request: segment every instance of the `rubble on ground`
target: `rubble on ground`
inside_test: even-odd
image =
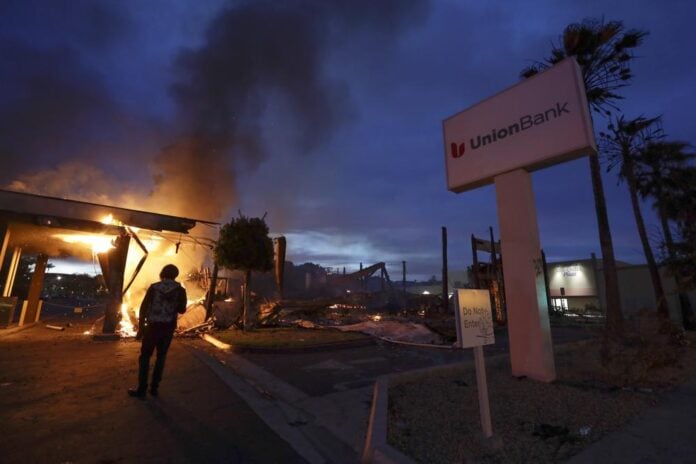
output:
[[[419,323],[385,320],[371,320],[350,325],[336,326],[335,328],[342,331],[356,331],[392,341],[421,344],[435,344],[439,345],[443,344],[443,340],[441,336],[433,332],[424,325]]]
[[[206,318],[206,310],[204,306],[198,302],[187,307],[186,312],[178,317],[177,324],[177,331],[184,331],[205,322]]]

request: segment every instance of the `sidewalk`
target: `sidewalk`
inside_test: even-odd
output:
[[[672,464],[696,462],[696,381],[680,387],[664,396],[658,405],[648,410],[644,414],[622,429],[607,436],[571,459],[568,464],[632,464],[637,463],[646,464],[653,463],[657,464],[668,463]]]

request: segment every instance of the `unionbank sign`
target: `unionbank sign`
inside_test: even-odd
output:
[[[534,170],[591,153],[596,151],[591,122],[580,70],[574,59],[568,58],[550,69],[501,92],[443,121],[448,189],[457,192],[464,191],[493,182],[495,176],[518,169]]]

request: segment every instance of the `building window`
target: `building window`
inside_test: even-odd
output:
[[[568,302],[567,298],[552,298],[551,301],[553,311],[560,312],[567,312],[568,310]]]

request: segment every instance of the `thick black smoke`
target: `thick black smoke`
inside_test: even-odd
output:
[[[181,51],[174,59],[174,83],[169,89],[177,110],[166,130],[118,104],[90,56],[103,53],[129,33],[128,9],[113,2],[10,2],[0,10],[5,16],[0,35],[0,73],[4,83],[0,95],[0,149],[3,167],[0,182],[23,190],[88,200],[104,199],[123,178],[113,181],[115,164],[130,164],[138,171],[149,161],[154,177],[152,191],[136,203],[139,208],[206,219],[223,219],[236,203],[235,178],[242,172],[247,172],[279,150],[292,153],[311,153],[331,138],[336,129],[353,115],[348,83],[340,73],[326,68],[333,50],[349,44],[361,44],[371,52],[394,46],[404,29],[425,19],[429,10],[426,1],[368,0],[261,1],[234,2],[219,12],[207,26],[201,46]],[[283,147],[271,146],[268,139],[275,133],[289,134]],[[21,21],[35,21],[41,30],[23,34]],[[95,182],[90,193],[89,180],[77,183],[82,165]],[[160,151],[143,155],[153,139],[159,140]],[[134,197],[126,183],[120,193]],[[123,199],[112,198],[111,204]]]
[[[205,33],[205,42],[200,48],[181,52],[175,62],[180,77],[170,91],[178,106],[180,127],[184,134],[182,143],[190,149],[176,149],[175,164],[203,166],[203,174],[215,181],[215,194],[225,202],[217,202],[220,213],[231,206],[238,192],[234,190],[234,176],[243,169],[252,168],[278,150],[308,153],[320,146],[329,139],[339,125],[350,118],[351,106],[347,82],[328,76],[325,59],[341,41],[360,39],[378,49],[394,44],[403,26],[426,17],[427,9],[424,1],[339,1],[252,1],[239,3],[223,11],[212,22]],[[272,147],[267,143],[269,135],[278,129],[270,121],[279,110],[292,131],[291,146]],[[162,166],[169,165],[170,150],[156,159]]]
[[[102,85],[98,76],[82,67],[75,52],[69,49],[55,50],[42,50],[31,48],[23,44],[0,40],[0,75],[3,82],[0,115],[0,150],[3,168],[0,174],[0,181],[5,183],[15,174],[36,167],[41,167],[72,158],[86,158],[98,151],[93,148],[103,146],[103,140],[114,136],[114,122],[120,119],[119,112]]]
[[[264,125],[264,116],[280,108],[286,110],[294,123],[296,148],[305,152],[311,151],[329,138],[337,126],[350,116],[350,104],[347,82],[328,76],[325,65],[332,48],[340,46],[343,41],[363,41],[374,49],[387,47],[395,41],[403,27],[425,17],[428,12],[424,1],[375,1],[363,0],[299,1],[247,1],[225,10],[215,19],[207,30],[205,43],[201,48],[182,52],[175,62],[181,77],[171,90],[180,111],[185,128],[192,131],[191,135],[204,139],[223,152],[231,151],[235,159],[242,157],[253,165],[265,156],[264,135],[274,129]]]

